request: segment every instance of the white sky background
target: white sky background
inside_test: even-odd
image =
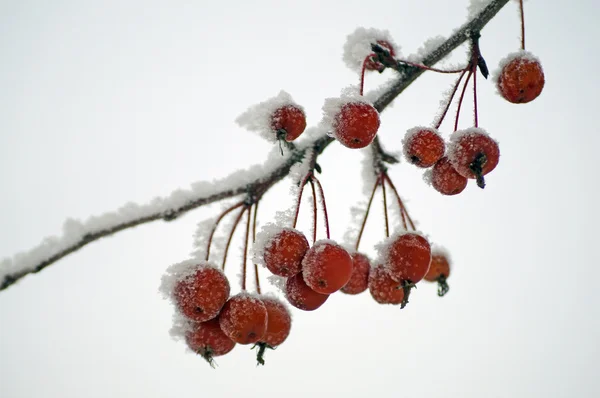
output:
[[[404,163],[389,172],[423,231],[451,251],[455,266],[448,295],[440,300],[433,285],[419,285],[406,309],[376,304],[367,293],[354,297],[335,293],[320,310],[305,314],[295,308],[292,335],[278,350],[268,353],[266,367],[257,368],[249,346],[239,346],[213,369],[169,337],[172,308],[157,292],[165,267],[188,257],[196,222],[215,214],[219,206],[197,210],[172,223],[156,222],[98,241],[0,293],[0,392],[5,398],[60,397],[289,396],[339,396],[590,397],[600,394],[597,372],[600,328],[597,236],[598,212],[597,115],[599,7],[594,0],[566,2],[526,1],[527,47],[542,59],[547,81],[543,94],[529,105],[511,105],[496,95],[493,85],[479,78],[480,125],[500,142],[502,158],[483,192],[472,182],[461,196],[445,198],[423,183],[420,170]],[[254,1],[250,2],[66,1],[2,1],[0,7],[0,258],[36,246],[44,237],[59,234],[66,217],[81,219],[115,209],[129,201],[143,203],[199,180],[209,180],[262,161],[271,145],[235,125],[234,120],[248,106],[286,90],[307,109],[309,126],[318,123],[324,98],[338,96],[340,89],[359,80],[340,60],[345,37],[359,26],[389,29],[405,56],[415,51],[428,36],[447,35],[465,20],[467,0],[380,1],[375,5],[357,1],[335,2],[305,0],[298,2]],[[407,128],[432,122],[441,95],[455,78],[426,73],[383,113],[380,137],[387,148],[397,151]],[[361,199],[360,153],[333,143],[320,159],[334,239],[340,239],[349,221],[349,207]],[[483,32],[481,47],[490,68],[520,44],[517,3],[507,5]],[[289,207],[286,181],[267,197],[259,212],[262,223],[269,222],[274,211]],[[383,225],[375,219],[367,226],[366,250],[383,237]],[[388,70],[383,77],[368,75],[367,90],[394,74]],[[230,278],[235,282],[239,258],[234,253],[228,266]],[[471,96],[467,97],[462,127],[470,127]],[[459,49],[451,60],[463,61],[465,50]],[[441,128],[448,134],[451,118]]]

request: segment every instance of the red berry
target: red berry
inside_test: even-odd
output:
[[[265,245],[263,255],[265,266],[274,274],[285,277],[289,277],[301,272],[302,260],[309,249],[309,244],[304,234],[294,229],[283,229],[269,239]]]
[[[266,334],[262,337],[261,341],[272,347],[276,347],[285,341],[290,332],[291,326],[291,316],[285,305],[276,298],[272,297],[264,296],[261,298],[268,312],[267,327]]]
[[[368,287],[373,298],[380,304],[401,304],[404,299],[404,291],[402,287],[402,284],[392,279],[388,271],[380,264],[372,268],[369,275]]]
[[[341,290],[343,293],[355,295],[361,293],[367,289],[368,287],[369,274],[371,267],[369,259],[364,254],[358,253],[354,253],[351,255],[353,262],[353,270],[349,281]]]
[[[427,128],[420,128],[418,129],[409,130],[404,141],[404,152],[406,157],[409,162],[419,167],[426,168],[433,166],[444,154],[445,150],[445,144],[443,139],[435,129]]]
[[[325,294],[330,294],[335,292],[342,288],[349,280],[351,276],[353,268],[352,256],[341,246],[331,241],[318,241],[309,250],[306,254],[302,262],[302,275],[307,285],[313,290],[318,293]]]
[[[286,131],[285,140],[289,142],[294,140],[302,134],[306,127],[306,117],[304,112],[296,106],[292,105],[286,105],[274,111],[271,118],[271,128],[276,132],[282,130]]]
[[[380,123],[379,114],[375,108],[370,104],[358,102],[351,102],[343,105],[339,113],[336,115],[334,123],[334,136],[340,143],[349,148],[364,148],[372,142],[377,133]]]
[[[545,77],[540,62],[523,55],[513,59],[503,67],[497,81],[497,86],[500,93],[505,99],[512,103],[527,103],[538,97],[542,92],[545,82]]]
[[[365,68],[368,70],[374,70],[381,71],[385,66],[378,62],[376,56],[371,55],[368,59],[365,64]],[[393,46],[388,42],[384,40],[378,40],[377,43],[382,47],[386,48],[389,52],[392,57],[396,55]]]
[[[179,309],[185,316],[191,320],[199,322],[204,322],[216,317],[229,296],[230,292],[230,285],[224,273],[219,269],[207,263],[203,263],[198,266],[196,271],[192,274],[177,282],[175,286],[174,293],[175,300]]]
[[[467,187],[467,179],[459,174],[451,163],[448,157],[443,157],[433,166],[431,177],[431,184],[436,190],[444,195],[455,195],[460,193]]]
[[[448,156],[457,172],[464,177],[469,178],[476,178],[478,187],[484,188],[485,182],[483,176],[492,171],[497,165],[499,161],[500,151],[497,143],[481,130],[475,128],[456,133],[452,138],[452,143]]]
[[[415,284],[421,280],[425,275],[429,268],[431,260],[431,248],[429,242],[423,237],[415,233],[405,233],[390,239],[392,239],[385,249],[383,264],[393,279],[400,282],[408,282]]]
[[[220,327],[218,317],[205,322],[192,322],[190,329],[186,334],[186,342],[189,348],[200,355],[211,364],[213,363],[212,358],[224,355],[228,353],[234,348],[235,344],[228,336],[224,334]]]
[[[449,287],[447,281],[447,279],[450,273],[450,265],[448,260],[446,256],[440,253],[432,254],[432,258],[430,268],[424,279],[430,282],[438,282],[438,295],[443,296],[449,291]]]
[[[237,343],[242,344],[246,344],[255,343],[262,339],[266,331],[268,314],[266,307],[261,300],[247,293],[243,292],[230,298],[224,305],[219,317],[220,327],[227,336]]]
[[[329,295],[317,293],[306,284],[301,273],[299,273],[287,279],[285,287],[286,296],[291,305],[299,309],[306,311],[312,311],[318,308],[328,299]]]

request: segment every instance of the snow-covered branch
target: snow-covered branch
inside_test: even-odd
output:
[[[211,183],[206,182],[193,184],[190,190],[179,190],[164,198],[158,198],[145,205],[128,204],[116,211],[93,217],[83,223],[75,220],[69,220],[64,224],[63,236],[46,238],[42,243],[30,250],[0,261],[0,290],[4,290],[28,274],[37,273],[65,256],[78,250],[91,242],[123,230],[156,220],[170,221],[193,209],[228,198],[244,194],[249,198],[260,198],[268,189],[288,175],[293,165],[301,161],[308,149],[319,155],[334,139],[327,136],[320,136],[301,146],[291,147],[289,153],[265,164],[252,167],[245,171],[237,172],[223,180]],[[428,67],[434,65],[484,27],[509,0],[492,0],[449,38],[423,55],[420,62]],[[374,101],[374,105],[379,112],[383,111],[392,101],[423,73],[423,69],[407,65],[398,75],[395,81],[378,94]],[[380,152],[384,161],[392,164],[394,159],[382,151],[377,138],[374,145]]]

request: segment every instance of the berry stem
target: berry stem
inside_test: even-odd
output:
[[[390,235],[389,222],[387,203],[387,197],[385,185],[384,183],[381,185],[382,189],[383,205],[384,209],[385,229],[387,239]]]
[[[395,186],[390,178],[386,173],[384,176],[385,180],[389,185],[392,189],[397,200],[401,213],[405,230],[408,230],[404,217],[406,216],[413,231],[417,231],[413,221],[405,207],[397,190]]]
[[[523,0],[519,0],[520,15],[521,23],[521,49],[525,51],[525,28],[524,13]]]
[[[242,275],[241,290],[246,292],[246,286],[247,264],[247,258],[249,237],[250,233],[251,215],[251,209],[249,206],[247,213],[247,218],[244,245],[243,261],[242,268]]]
[[[322,185],[318,179],[314,176],[312,176],[313,181],[314,180],[318,187],[322,204],[324,218],[326,230],[326,233],[327,239],[330,239],[330,232],[328,216],[327,209],[324,192]]]
[[[462,103],[467,86],[472,74],[473,74],[473,70],[474,69],[470,68],[461,93],[458,104],[454,128],[454,131],[457,131],[460,114]]]
[[[436,129],[439,129],[447,113],[456,93],[459,86],[463,78],[467,71],[467,69],[464,69],[461,74],[457,80],[453,88],[453,90],[451,94],[448,98],[443,111],[439,117],[438,118],[437,122],[434,123]]]
[[[312,173],[309,172],[301,181],[299,185],[299,191],[295,213],[294,222],[292,228],[296,228],[297,223],[300,209],[301,201],[303,195],[303,191],[305,186],[312,174]]]
[[[374,56],[376,54],[369,54],[364,60],[362,65],[360,81],[360,96],[363,96],[364,88],[364,83],[366,67],[366,63],[369,61],[370,57]]]
[[[381,176],[379,176],[376,181],[375,183],[369,199],[365,213],[357,239],[355,246],[355,250],[358,251],[359,245],[366,225],[367,219],[369,215],[370,210],[377,188],[382,182]]]
[[[476,68],[477,68],[476,64],[474,64],[473,69],[473,90],[474,110],[474,127],[478,128],[478,115],[477,96],[477,88],[476,79],[477,75]]]
[[[222,268],[223,272],[225,270],[225,266],[229,248],[234,234],[237,227],[244,213],[248,208],[246,204],[242,209],[239,214],[236,218],[232,227],[225,249],[223,257]]]
[[[243,201],[242,201],[225,210],[225,211],[221,213],[215,222],[208,239],[206,252],[206,256],[205,260],[207,261],[209,260],[210,250],[213,238],[217,228],[222,219],[229,213],[239,207],[245,204],[244,203]]]
[[[254,205],[253,219],[252,232],[252,239],[254,245],[256,238],[257,218],[257,214],[259,201],[257,201]],[[261,293],[260,281],[259,276],[259,271],[257,263],[255,261],[254,265],[255,279],[255,284],[257,293],[260,295]]]
[[[311,186],[312,191],[313,207],[313,245],[316,241],[317,231],[317,199],[315,185],[313,179],[314,178],[311,178],[308,180]]]

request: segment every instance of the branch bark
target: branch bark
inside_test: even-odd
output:
[[[270,188],[289,174],[291,167],[302,160],[307,150],[314,150],[316,154],[321,154],[324,150],[334,139],[329,137],[320,137],[302,148],[292,147],[290,157],[268,175],[262,176],[246,184],[209,195],[192,199],[183,205],[125,222],[84,235],[81,239],[65,248],[61,248],[43,260],[36,263],[15,267],[11,260],[1,262],[2,267],[8,268],[13,265],[14,270],[0,269],[0,291],[8,288],[27,275],[39,272],[64,257],[101,238],[112,235],[120,231],[157,220],[170,221],[189,211],[205,205],[236,196],[246,194],[252,200],[259,198]],[[425,66],[432,66],[443,58],[467,40],[473,32],[479,32],[510,0],[492,0],[484,9],[461,27],[443,43],[422,60]],[[416,67],[407,65],[399,74],[397,81],[374,102],[375,107],[380,113],[400,94],[425,71]],[[380,145],[377,137],[374,146],[380,149]],[[386,160],[386,154],[382,152],[382,158]],[[388,163],[394,163],[391,158]]]

